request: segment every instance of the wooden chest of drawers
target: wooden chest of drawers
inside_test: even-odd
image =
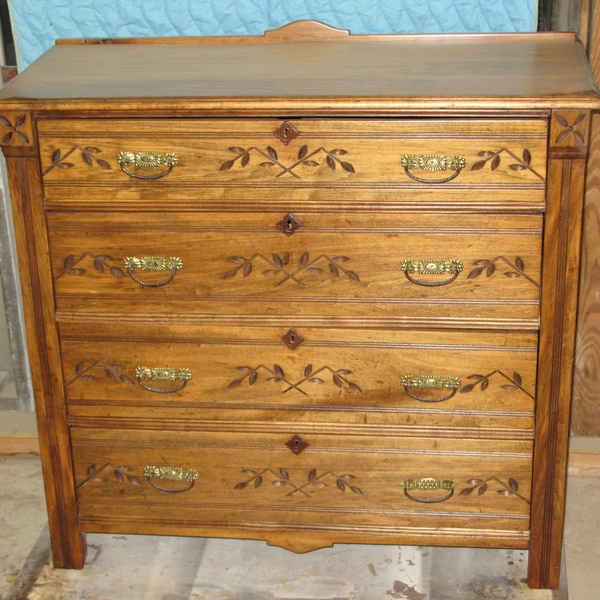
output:
[[[7,162],[19,253],[55,566],[82,568],[85,554],[84,531],[251,537],[301,552],[342,542],[529,548],[529,586],[556,587],[559,575],[583,184],[590,114],[600,101],[577,42],[571,34],[504,36],[355,36],[312,22],[299,22],[257,38],[132,40],[59,44],[0,93],[0,132]]]

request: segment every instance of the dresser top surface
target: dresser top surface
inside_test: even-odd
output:
[[[306,37],[301,36],[214,38],[154,38],[135,40],[61,41],[0,91],[0,102],[5,109],[100,110],[111,107],[130,110],[227,110],[236,115],[249,111],[299,115],[312,112],[360,114],[428,110],[478,110],[513,109],[530,110],[563,107],[600,108],[599,94],[581,45],[572,34],[515,34],[350,36],[346,35]]]

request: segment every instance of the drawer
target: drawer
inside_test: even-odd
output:
[[[311,328],[233,328],[121,324],[104,325],[64,323],[59,326],[69,415],[80,417],[199,420],[322,422],[379,425],[410,429],[421,428],[470,431],[474,435],[532,436],[535,398],[537,339],[535,334],[407,331],[375,331]]]
[[[74,120],[39,120],[38,129],[45,195],[50,207],[54,203],[114,206],[145,204],[162,206],[187,205],[221,209],[229,203],[236,208],[283,209],[290,204],[313,206],[317,201],[333,207],[365,207],[365,203],[384,207],[453,204],[515,208],[543,204],[546,175],[547,122],[543,119],[399,120],[239,120],[169,119],[142,120],[78,119]]]
[[[542,217],[533,215],[409,214],[392,215],[370,214],[299,213],[291,215],[264,213],[86,213],[53,212],[48,215],[52,264],[58,311],[77,313],[172,313],[194,315],[244,315],[252,324],[279,316],[301,320],[316,316],[389,326],[422,321],[441,327],[457,326],[537,328],[539,311]],[[153,261],[142,257],[163,257]]]
[[[337,541],[502,546],[525,547],[529,533],[531,463],[532,442],[526,441],[496,441],[317,434],[295,430],[268,433],[187,431],[152,431],[71,428],[75,480],[82,531],[97,531],[232,536],[268,538],[278,532],[314,533],[311,549]],[[276,543],[298,549],[290,540]]]

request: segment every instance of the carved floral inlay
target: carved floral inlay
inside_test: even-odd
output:
[[[102,483],[108,481],[109,477],[98,477],[103,472],[107,473],[105,470],[109,469],[114,477],[119,483],[124,484],[128,483],[132,485],[141,485],[141,481],[136,476],[128,474],[127,472],[133,470],[127,466],[114,466],[109,463],[99,466],[92,464],[87,468],[86,477],[83,481],[76,486],[77,489],[85,487],[89,482]]]
[[[108,170],[112,169],[108,162],[97,157],[96,154],[102,151],[96,147],[83,147],[79,145],[75,145],[69,150],[68,150],[63,154],[61,149],[56,149],[51,156],[52,163],[43,173],[43,177],[55,168],[67,169],[75,167],[74,163],[64,161],[68,157],[78,150],[82,153],[80,155],[83,162],[89,167],[93,167],[95,163],[102,169]]]
[[[518,171],[529,170],[535,175],[543,181],[545,181],[544,177],[531,167],[531,154],[528,149],[524,149],[522,159],[506,148],[502,148],[496,151],[484,150],[476,154],[483,159],[474,163],[471,168],[471,171],[480,170],[489,163],[492,171],[494,171],[501,165],[501,154],[505,153],[518,162],[509,164],[508,168],[514,171]]]
[[[576,117],[572,125],[571,126],[563,116],[556,114],[555,117],[557,121],[561,126],[566,128],[565,130],[560,132],[556,138],[555,143],[560,143],[566,140],[571,134],[577,143],[585,146],[585,139],[582,133],[574,129],[577,127],[584,121],[586,116],[585,114],[581,114]]]
[[[66,257],[63,264],[63,270],[55,278],[56,281],[61,277],[66,274],[77,276],[83,275],[86,271],[85,269],[75,266],[88,256],[92,259],[94,267],[98,273],[102,274],[109,273],[116,277],[125,277],[125,274],[121,268],[108,264],[109,261],[113,261],[114,259],[106,255],[95,255],[89,252],[86,252],[77,258],[73,255]]]
[[[303,288],[305,284],[296,278],[301,273],[312,275],[321,274],[327,272],[334,277],[344,276],[353,281],[360,282],[359,276],[353,271],[347,269],[342,265],[350,260],[347,256],[337,256],[333,258],[323,254],[311,259],[308,251],[302,254],[296,267],[291,266],[290,254],[286,252],[281,255],[273,253],[271,259],[261,254],[255,254],[249,258],[238,256],[230,257],[231,261],[238,265],[234,268],[228,271],[223,275],[223,279],[231,279],[240,272],[247,278],[253,271],[254,262],[259,260],[265,263],[269,268],[262,270],[262,276],[283,276],[274,284],[278,287],[289,280]],[[321,261],[327,265],[325,269],[315,265]]]
[[[344,492],[348,489],[353,493],[362,496],[364,492],[352,483],[350,482],[356,478],[353,474],[338,475],[332,471],[328,471],[318,474],[317,470],[313,468],[308,472],[306,481],[302,483],[294,483],[290,477],[288,471],[284,468],[280,468],[276,470],[269,468],[258,470],[248,469],[242,470],[242,474],[248,478],[238,483],[234,486],[234,490],[241,490],[251,485],[255,488],[261,487],[267,481],[267,477],[273,476],[274,480],[270,482],[273,487],[282,488],[286,491],[291,488],[284,496],[292,496],[297,493],[311,499],[311,495],[306,490],[312,488],[325,488],[334,483],[337,490]]]
[[[328,366],[324,366],[314,370],[312,363],[303,368],[303,377],[294,383],[290,380],[281,366],[274,363],[273,368],[262,364],[256,367],[242,366],[235,367],[244,374],[240,377],[235,379],[229,384],[228,389],[235,388],[245,382],[252,386],[258,382],[277,383],[282,382],[290,386],[280,392],[283,394],[295,389],[304,395],[310,395],[300,387],[300,386],[311,384],[321,385],[326,383],[326,379],[322,378],[331,376],[331,382],[339,388],[347,388],[361,393],[362,389],[355,383],[348,380],[347,376],[352,374],[352,370],[342,369],[335,370]]]
[[[297,160],[288,166],[280,162],[278,152],[271,146],[267,146],[266,151],[254,146],[246,148],[235,146],[228,149],[237,156],[222,163],[219,170],[224,171],[231,169],[238,160],[240,165],[244,169],[250,162],[251,154],[258,154],[264,160],[257,165],[261,168],[270,168],[276,166],[282,169],[274,175],[279,178],[286,173],[300,179],[300,175],[294,171],[298,166],[303,165],[307,167],[319,167],[324,164],[332,170],[336,170],[337,166],[350,173],[356,173],[352,164],[338,157],[347,154],[346,150],[339,148],[328,150],[322,146],[309,152],[307,145],[303,145],[298,151]],[[325,163],[320,162],[319,160],[314,160],[320,153],[324,153]]]
[[[26,122],[27,118],[27,114],[22,114],[15,119],[14,126],[9,119],[4,116],[0,116],[0,123],[4,126],[9,128],[9,131],[3,136],[2,143],[6,144],[12,140],[14,134],[22,143],[29,144],[29,139],[26,134],[21,131],[18,131],[18,128],[22,126]]]
[[[468,393],[474,390],[478,385],[483,393],[488,388],[490,378],[498,374],[510,383],[500,386],[507,391],[515,391],[520,390],[529,396],[530,398],[535,399],[534,396],[522,387],[522,377],[518,372],[514,371],[512,378],[499,370],[494,370],[486,375],[474,374],[467,377],[467,379],[474,381],[460,389],[460,393]]]
[[[484,480],[480,479],[472,479],[465,482],[470,486],[461,490],[459,496],[468,496],[475,492],[481,497],[489,491],[489,482],[497,482],[503,489],[497,491],[498,494],[505,496],[515,496],[529,504],[531,502],[519,493],[519,485],[517,481],[511,477],[508,478],[508,484],[494,476]]]
[[[124,373],[126,367],[116,364],[110,365],[96,359],[94,362],[87,366],[82,362],[78,363],[75,368],[75,377],[65,384],[67,388],[77,380],[86,381],[96,380],[99,376],[98,369],[103,371],[102,375],[106,376],[111,382],[116,383],[121,382],[127,384],[133,384],[131,378]],[[94,369],[96,374],[89,374]]]
[[[496,272],[498,263],[503,262],[511,269],[503,272],[504,276],[511,278],[516,278],[523,277],[534,285],[539,288],[541,285],[525,273],[525,267],[523,259],[517,256],[514,263],[502,256],[498,256],[492,260],[484,259],[475,260],[472,264],[476,267],[468,273],[467,279],[474,279],[478,277],[485,271],[485,275],[489,278]]]

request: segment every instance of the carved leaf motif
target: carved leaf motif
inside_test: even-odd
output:
[[[242,473],[244,475],[250,477],[256,474],[256,471],[252,470],[243,470]]]
[[[243,489],[247,486],[247,482],[239,482],[241,483],[237,483],[234,487],[234,490],[239,490]]]
[[[249,160],[250,157],[248,152],[245,152],[242,157],[241,162],[242,167],[244,167],[248,164]]]
[[[514,272],[505,272],[504,275],[508,277],[515,278],[522,276],[518,273]]]
[[[99,148],[95,147],[86,147],[85,150],[92,153],[98,153],[102,151]]]
[[[272,254],[273,260],[274,265],[280,269],[284,266],[283,265],[281,258],[276,254]]]
[[[582,134],[578,131],[572,131],[573,134],[575,138],[579,143],[583,145],[585,144],[585,140]]]
[[[74,257],[75,256],[71,255],[64,259],[64,267],[65,269],[69,269],[74,263]]]
[[[111,266],[110,269],[111,274],[116,277],[125,277],[125,275],[123,271],[119,267]]]
[[[263,167],[273,167],[274,165],[274,163],[270,162],[263,162],[258,164],[260,165],[258,166]]]
[[[129,384],[133,384],[133,382],[127,375],[121,374],[120,373],[119,377],[123,383]]]
[[[355,170],[353,166],[348,162],[340,161],[340,164],[342,168],[346,171],[351,173],[355,173]]]
[[[253,385],[257,381],[258,375],[256,371],[254,371],[249,377],[249,385]]]
[[[87,475],[88,477],[92,475],[95,471],[96,469],[96,465],[94,464],[92,465],[90,465],[87,470]]]
[[[515,391],[519,389],[519,388],[513,385],[507,384],[501,386],[502,388],[507,390],[510,391]]]
[[[126,475],[127,478],[130,484],[137,485],[141,485],[141,484],[140,480],[136,477],[131,475]]]
[[[361,393],[362,393],[362,389],[355,383],[351,382],[349,384],[350,388]]]
[[[3,116],[0,116],[0,123],[8,127],[12,127],[10,121]]]
[[[336,484],[339,489],[343,492],[345,492],[346,488],[346,484],[340,479],[339,478],[336,480]]]
[[[91,157],[84,151],[82,151],[81,155],[83,160],[88,166],[92,167],[93,165],[93,163]]]
[[[51,159],[53,163],[55,163],[59,160],[61,156],[61,152],[60,149],[56,149],[53,153]]]
[[[513,375],[513,380],[516,384],[520,386],[522,384],[522,380],[521,376],[518,372],[514,372]]]
[[[111,170],[109,163],[102,159],[97,158],[96,161],[97,163],[100,167],[101,168],[105,170]]]
[[[491,163],[491,168],[493,171],[497,169],[500,164],[500,160],[501,160],[499,155],[495,156]]]
[[[579,115],[578,115],[573,124],[574,127],[582,123],[585,118],[585,114],[581,114]]]
[[[326,158],[326,162],[329,168],[333,170],[335,170],[336,166],[334,159],[330,156],[328,155]]]
[[[345,262],[349,261],[349,258],[345,256],[337,256],[339,257],[334,257],[333,260],[335,262]]]
[[[484,495],[487,490],[487,484],[484,484],[480,486],[478,490],[478,495]]]
[[[482,273],[483,269],[483,268],[478,268],[473,270],[468,274],[467,279],[473,279],[478,277]]]
[[[528,149],[524,149],[523,154],[523,162],[527,165],[529,166],[531,162],[531,154],[529,150]]]
[[[564,141],[568,136],[570,132],[569,130],[565,130],[565,131],[560,132],[556,139],[556,143],[560,143]]]
[[[101,261],[97,260],[94,260],[94,266],[97,271],[101,274],[104,274],[104,267]]]
[[[363,494],[360,488],[357,488],[359,487],[349,485],[350,490],[354,493],[362,496]]]
[[[483,480],[479,479],[472,479],[467,481],[468,484],[475,486],[479,485],[483,483]]]
[[[298,155],[298,159],[300,159],[304,158],[305,155],[306,157],[307,151],[307,145],[303,145],[299,150]]]
[[[339,155],[343,155],[347,154],[347,151],[342,149],[335,149],[330,152],[333,154]]]
[[[513,492],[508,490],[499,490],[498,493],[499,494],[506,496],[510,496],[513,495]]]
[[[57,165],[55,165],[59,168],[66,169],[74,167],[74,164],[69,162],[63,162]]]
[[[564,126],[562,127],[567,127],[569,126],[567,121],[560,115],[559,116],[557,113],[556,118],[560,125]]]
[[[337,267],[333,264],[330,263],[329,268],[330,272],[336,277],[339,277],[339,271]]]
[[[278,378],[270,377],[272,378],[267,378],[266,381],[270,383],[276,383],[280,381],[282,381]]]
[[[238,264],[242,264],[246,262],[246,259],[242,257],[235,256],[229,258],[234,262]]]
[[[486,161],[484,160],[480,161],[478,161],[473,164],[471,168],[471,171],[478,170],[482,169],[485,165]]]
[[[228,160],[230,161],[225,161],[221,166],[219,170],[222,171],[228,170],[231,169],[234,163],[234,160]]]
[[[116,378],[114,374],[110,369],[106,369],[106,371],[107,375],[112,382],[116,382]]]
[[[278,155],[276,151],[273,147],[269,146],[268,145],[267,149],[269,156],[275,160],[277,160],[278,159]]]
[[[344,474],[339,477],[344,480],[348,480],[355,479],[355,476],[351,474]]]
[[[512,478],[509,478],[509,487],[515,492],[517,492],[519,487],[517,482]]]
[[[313,483],[314,486],[320,488],[328,487],[326,483],[321,481],[318,481]]]
[[[228,387],[229,389],[237,387],[241,382],[240,378],[231,382]]]
[[[476,384],[471,384],[464,387],[459,391],[462,393],[467,393],[472,391],[475,385]]]
[[[312,364],[310,364],[306,366],[304,370],[304,377],[310,377],[312,370],[313,369]]]
[[[307,160],[302,163],[305,165],[311,167],[318,167],[319,165],[319,163],[313,160]]]
[[[78,268],[74,268],[70,270],[69,269],[69,274],[74,275],[81,275],[86,272],[84,271],[86,270]]]
[[[322,273],[323,271],[323,269],[316,267],[312,267],[306,270],[308,271],[305,271],[309,274],[315,274]]]
[[[314,468],[310,470],[308,474],[308,481],[311,482],[316,478],[317,472]]]
[[[283,255],[283,265],[285,265],[289,264],[290,256],[289,252],[285,252]]]
[[[263,481],[263,480],[262,476],[260,476],[256,478],[254,482],[254,487],[257,488],[261,486]]]
[[[359,282],[360,282],[359,276],[354,272],[352,271],[346,271],[345,273],[348,278],[354,281]]]
[[[474,488],[464,488],[460,493],[459,495],[462,496],[467,496],[471,494]]]
[[[487,267],[486,274],[487,277],[491,277],[495,271],[496,269],[496,265],[493,263]]]
[[[24,123],[26,119],[26,115],[24,114],[22,114],[16,119],[15,124],[15,128],[20,126]],[[583,116],[585,115],[580,115]]]
[[[281,272],[277,270],[271,269],[269,270],[265,270],[264,269],[263,274],[268,276],[277,275],[281,274]]]
[[[340,388],[344,387],[341,379],[337,374],[333,374],[333,381],[336,386]]]
[[[284,371],[280,365],[274,364],[274,370],[277,376],[281,379],[283,379],[285,376]]]
[[[9,131],[9,132],[5,134],[3,138],[2,143],[7,143],[12,137],[12,131]]]
[[[272,485],[275,487],[280,487],[286,484],[282,481],[279,480],[277,481],[272,482]]]
[[[121,483],[125,482],[122,474],[119,470],[115,469],[114,472],[115,478]]]
[[[306,253],[303,253],[299,261],[301,266],[305,266],[307,264],[309,257],[309,256],[308,252],[304,252]]]
[[[480,381],[484,379],[484,376],[479,374],[474,374],[466,378],[468,379],[472,379],[476,381]]]
[[[243,271],[243,275],[246,277],[250,275],[252,271],[252,263],[249,262],[244,266]]]
[[[312,383],[319,384],[323,384],[326,382],[322,379],[318,378],[312,378],[308,380]]]
[[[289,475],[286,469],[282,468],[279,469],[281,477],[287,482],[289,482]]]
[[[481,151],[477,153],[477,157],[478,156],[487,158],[493,155],[494,153],[490,151]]]
[[[342,375],[347,375],[352,373],[352,371],[350,370],[344,369],[340,369],[335,372]]]
[[[89,375],[85,375],[80,377],[81,381],[86,381],[95,380],[96,378],[95,376]]]
[[[489,379],[486,379],[482,382],[481,386],[481,390],[484,391],[486,390],[489,385]]]
[[[526,167],[520,164],[510,164],[509,167],[511,169],[514,171],[522,171],[526,169]]]
[[[517,256],[515,262],[518,269],[522,271],[524,270],[524,262],[521,258]]]
[[[83,362],[81,362],[77,364],[76,369],[76,374],[79,375],[83,370],[84,365]]]
[[[238,147],[230,147],[229,150],[230,151],[237,154],[245,152],[245,149]]]
[[[20,131],[16,131],[16,134],[19,140],[27,144],[29,143],[29,140],[27,136],[21,132]]]

